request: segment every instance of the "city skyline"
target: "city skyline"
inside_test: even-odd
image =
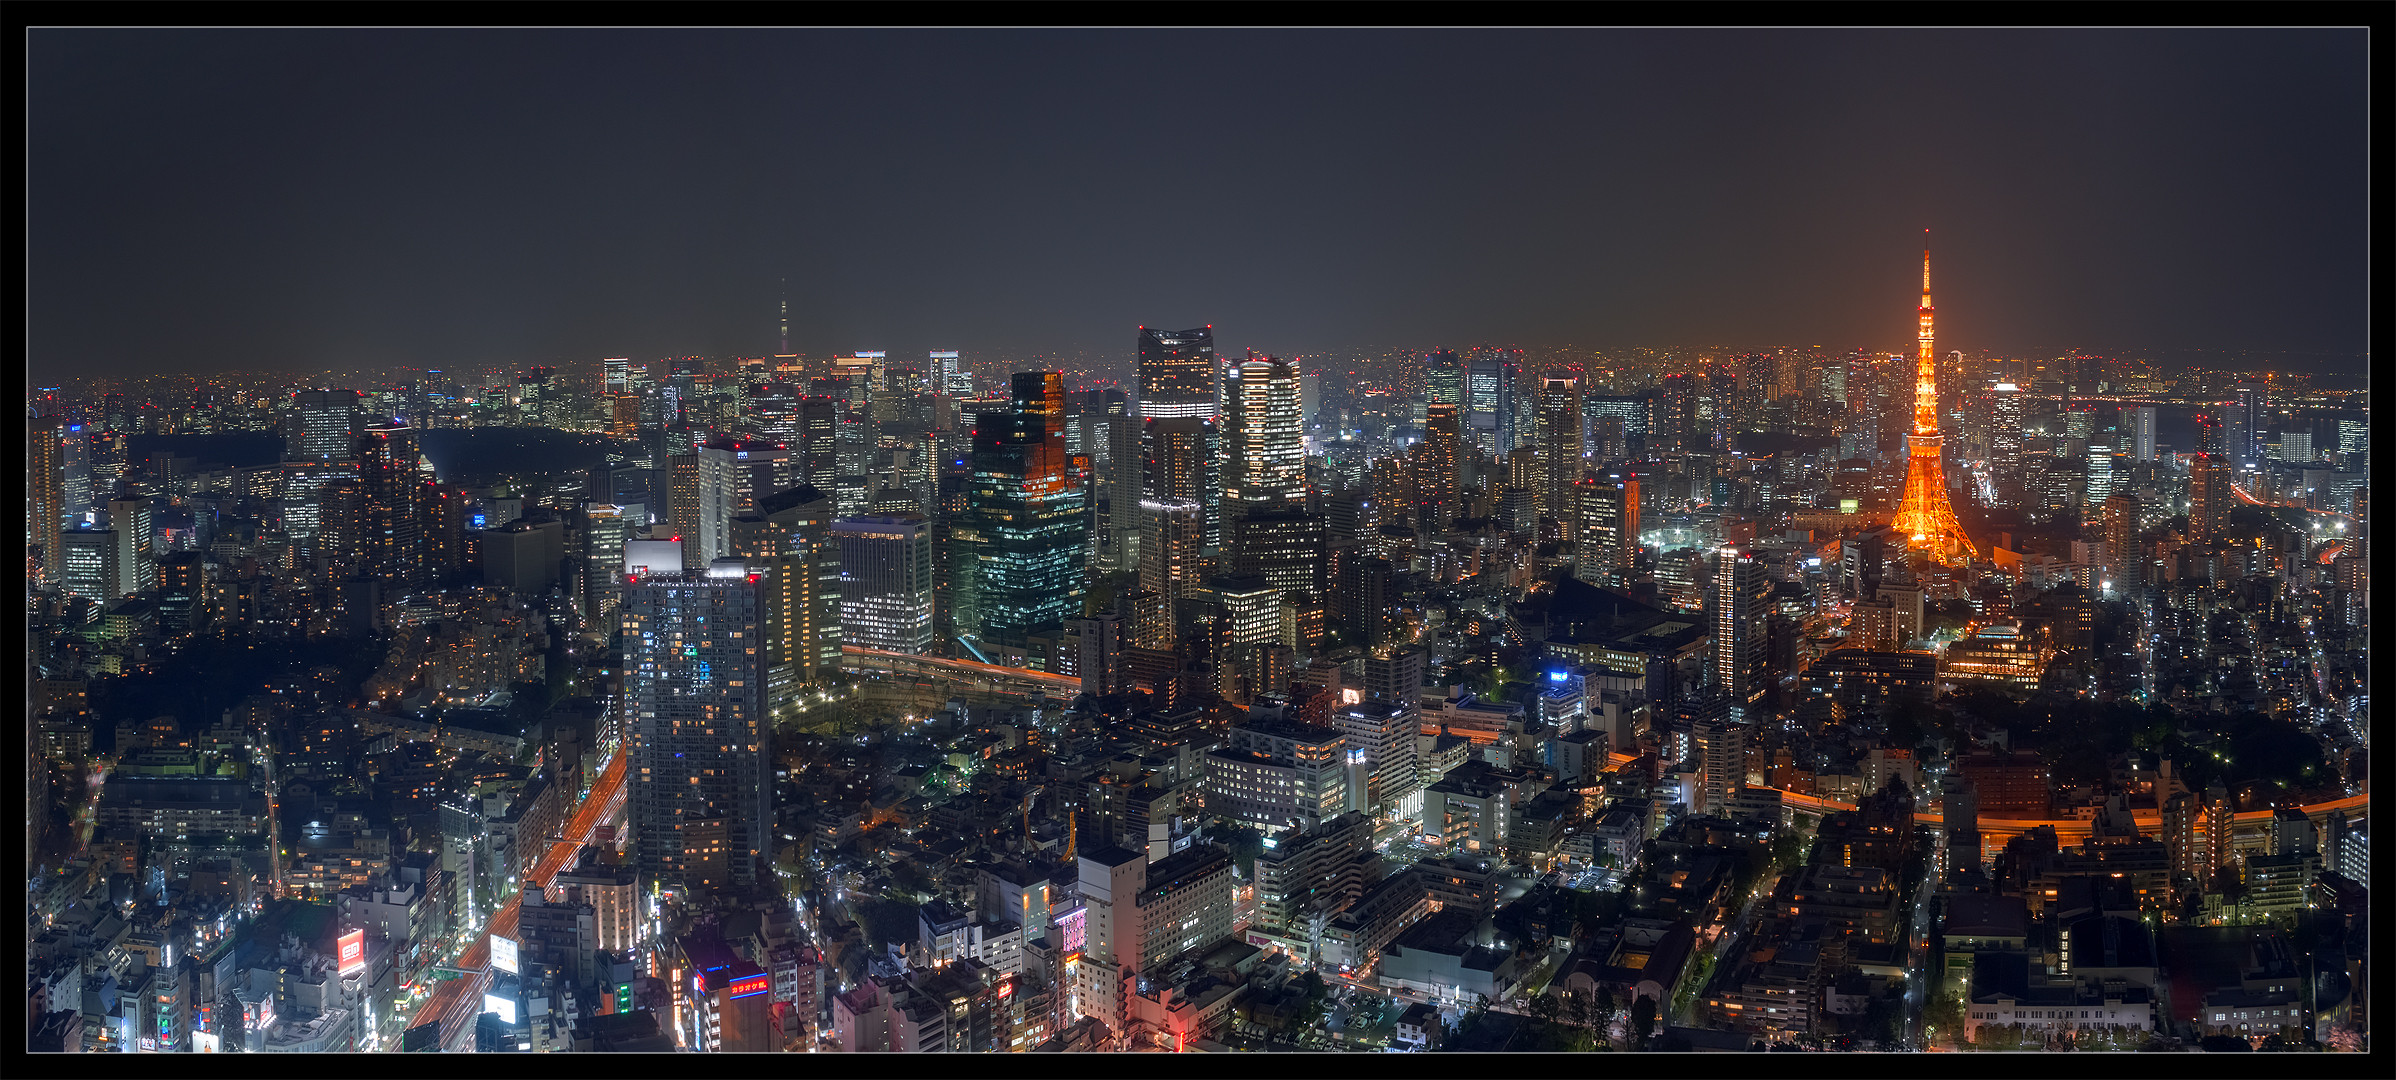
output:
[[[1905,340],[1882,297],[1904,287],[1885,254],[1920,227],[1935,231],[1955,294],[1942,335],[1965,351],[2254,349],[2349,355],[2365,352],[2361,37],[2334,31],[1808,31],[1802,53],[1764,32],[1588,31],[1545,34],[1356,32],[1359,57],[1312,55],[1322,32],[819,32],[627,34],[42,31],[31,38],[31,376],[185,369],[520,365],[577,356],[770,355],[787,301],[793,350],[1118,351],[1122,324],[1223,326],[1226,348],[1302,354],[1365,338],[1633,345],[1715,340],[1890,347]],[[167,188],[131,166],[129,146],[176,154],[183,182]],[[1001,79],[990,66],[1012,49],[1051,60],[1059,75]],[[1502,63],[1517,82],[1408,78],[1406,72]],[[1176,83],[1176,63],[1273,77]],[[723,63],[775,51],[812,58],[801,77],[789,63]],[[949,80],[890,78],[906,64],[954,74]],[[688,163],[714,146],[735,148],[724,166]],[[1686,92],[1684,70],[1725,72]]]
[[[36,31],[31,34],[25,794],[30,1053],[2316,1052],[2331,1074],[2369,1059],[2370,425],[2359,48],[2355,31]]]

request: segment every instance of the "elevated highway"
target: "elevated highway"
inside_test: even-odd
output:
[[[1002,666],[964,659],[951,659],[847,645],[843,646],[842,670],[866,676],[894,676],[915,679],[941,679],[959,682],[991,692],[1027,694],[1038,693],[1069,698],[1079,694],[1081,685],[1079,678],[1029,669]]]
[[[440,981],[410,1021],[410,1029],[438,1021],[442,1049],[447,1052],[467,1052],[473,1049],[475,1019],[482,1010],[482,999],[491,984],[489,939],[494,935],[514,939],[517,935],[522,893],[508,899],[473,942],[451,966],[464,972],[460,977]],[[595,837],[598,826],[614,819],[625,806],[628,755],[620,745],[592,788],[569,819],[562,835],[536,862],[522,887],[543,889],[556,874],[572,866],[582,847]],[[397,1050],[404,1040],[395,1042],[389,1049]]]

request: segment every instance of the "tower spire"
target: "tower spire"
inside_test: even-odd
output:
[[[1918,337],[1917,378],[1914,435],[1934,435],[1938,433],[1936,415],[1937,407],[1934,362],[1934,348],[1933,307],[1930,288],[1930,271],[1928,229],[1925,229],[1923,264],[1923,290],[1918,312]]]
[[[1943,440],[1938,429],[1934,345],[1933,309],[1930,289],[1928,235],[1925,228],[1923,266],[1923,290],[1918,311],[1919,323],[1914,431],[1907,438],[1909,460],[1903,500],[1894,524],[1901,534],[1910,536],[1911,544],[1939,562],[1952,565],[1956,560],[1973,558],[1974,547],[1957,520],[1947,493],[1941,458]]]

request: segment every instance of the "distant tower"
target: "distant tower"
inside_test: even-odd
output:
[[[1974,557],[1974,547],[1951,508],[1940,457],[1943,441],[1938,429],[1932,304],[1926,229],[1922,298],[1918,309],[1919,327],[1913,432],[1907,438],[1910,457],[1901,508],[1894,521],[1894,529],[1915,547],[1941,563],[1951,565]]]
[[[782,280],[784,295],[780,302],[780,326],[778,355],[791,355],[788,338],[788,319],[787,278]]]

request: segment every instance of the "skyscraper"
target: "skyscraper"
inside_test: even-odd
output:
[[[972,372],[969,367],[962,362],[960,353],[955,350],[935,350],[928,352],[934,384],[939,393],[955,397],[971,397],[974,392]]]
[[[1226,368],[1223,435],[1229,446],[1223,476],[1225,517],[1233,518],[1299,501],[1305,497],[1306,469],[1298,367],[1294,362],[1277,358],[1252,356]]]
[[[2122,410],[2122,434],[2128,442],[2131,460],[2140,463],[2150,463],[2156,459],[2156,409],[2152,406],[2135,406]]]
[[[2217,543],[2221,538],[2221,529],[2232,507],[2228,460],[2215,454],[2199,454],[2191,463],[2189,492],[2190,498],[2190,540],[2199,546]]]
[[[698,452],[696,460],[696,512],[691,518],[702,562],[732,555],[729,523],[734,516],[757,509],[759,497],[798,486],[799,482],[792,478],[791,453],[784,445],[761,440],[710,439]],[[684,534],[687,549],[691,533]]]
[[[2104,504],[2102,520],[2106,550],[2108,578],[2117,592],[2129,592],[2133,575],[2138,573],[2143,563],[2136,542],[2138,513],[2136,501],[2128,492],[2118,489],[2111,492]]]
[[[1166,331],[1140,327],[1138,370],[1139,388],[1139,415],[1144,418],[1211,417],[1217,413],[1215,350],[1211,326],[1191,330]]]
[[[626,662],[625,689],[630,768],[627,807],[640,871],[653,880],[680,886],[690,875],[695,840],[720,834],[734,885],[754,885],[760,863],[770,856],[772,729],[765,712],[766,657],[759,646],[764,604],[757,582],[740,560],[718,560],[702,573],[646,575],[626,584],[622,612]]]
[[[919,514],[868,517],[834,522],[830,531],[839,548],[841,575],[841,623],[846,641],[859,646],[922,655],[931,649],[933,595],[931,538],[927,521]]]
[[[61,462],[61,440],[65,437],[63,420],[54,415],[32,417],[27,430],[28,545],[38,549],[41,560],[41,578],[46,581],[58,582],[63,564],[59,538],[64,517]]]
[[[91,448],[91,425],[70,421],[63,424],[63,437],[57,450],[62,515],[68,520],[82,519],[91,509],[95,495]]]
[[[2249,469],[2260,465],[2268,424],[2268,392],[2264,386],[2245,384],[2233,388],[2233,400],[2225,405],[2223,416],[2232,468]]]
[[[2086,488],[2084,496],[2086,505],[2092,507],[2101,506],[2112,490],[2114,470],[2117,455],[2114,448],[2100,441],[2091,443],[2088,452]]]
[[[1990,441],[1990,466],[1997,490],[1999,505],[2019,505],[2022,498],[2022,444],[2024,436],[2024,404],[2021,389],[2012,382],[1998,382],[1992,390]]]
[[[1205,579],[1203,507],[1194,499],[1144,499],[1140,507],[1144,530],[1140,546],[1140,588],[1157,596],[1163,609],[1162,626],[1146,627],[1135,644],[1143,648],[1169,648],[1182,622],[1181,600]]]
[[[1192,501],[1200,504],[1203,528],[1201,542],[1204,552],[1211,557],[1222,547],[1222,504],[1224,487],[1219,478],[1218,429],[1214,420],[1197,417],[1143,419],[1143,477],[1140,496],[1144,502]]]
[[[1543,378],[1539,396],[1538,437],[1545,473],[1539,503],[1542,514],[1567,524],[1572,516],[1571,493],[1582,472],[1582,435],[1579,405],[1579,385],[1577,379],[1566,377]]]
[[[624,507],[609,503],[586,500],[580,506],[582,551],[577,554],[583,564],[581,579],[581,603],[586,624],[603,629],[615,625],[620,583],[624,569],[624,547],[633,534]]]
[[[1484,455],[1501,456],[1514,449],[1515,436],[1514,397],[1515,368],[1501,352],[1486,351],[1474,356],[1468,369],[1465,393],[1472,441]]]
[[[1627,589],[1634,576],[1639,549],[1640,509],[1639,480],[1615,475],[1587,478],[1576,484],[1581,520],[1577,541],[1575,578],[1603,587]]]
[[[1420,519],[1429,527],[1444,528],[1446,523],[1458,516],[1460,493],[1458,481],[1458,460],[1461,444],[1457,406],[1445,403],[1434,403],[1428,406],[1424,440],[1415,449],[1417,471],[1417,496],[1421,503]]]
[[[842,588],[839,549],[829,534],[837,510],[833,497],[810,484],[767,495],[757,504],[756,515],[765,523],[757,547],[739,547],[736,552],[760,578],[764,599],[765,634],[770,708],[780,709],[795,699],[799,687],[838,670],[843,632],[841,617]]]
[[[79,526],[56,533],[56,580],[66,593],[101,602],[111,601],[119,598],[118,540],[115,530]]]
[[[1460,413],[1466,405],[1466,372],[1454,352],[1443,349],[1425,356],[1424,383],[1426,405],[1454,405]]]
[[[1107,461],[1101,475],[1106,490],[1108,522],[1100,561],[1102,570],[1119,572],[1137,569],[1140,561],[1140,545],[1143,526],[1140,509],[1145,472],[1143,422],[1138,418],[1136,404],[1116,395],[1108,400]]]
[[[1910,538],[1911,545],[1939,562],[1951,565],[1974,557],[1974,547],[1953,512],[1945,480],[1937,412],[1938,401],[1933,348],[1933,308],[1931,298],[1927,239],[1923,259],[1922,295],[1918,313],[1919,324],[1913,429],[1907,439],[1909,459],[1902,505],[1893,525],[1898,535]]]
[[[1583,423],[1586,432],[1585,445],[1595,465],[1602,467],[1614,464],[1628,457],[1629,441],[1635,438],[1644,446],[1648,438],[1651,403],[1648,398],[1589,394],[1582,398]],[[1615,422],[1610,430],[1602,426],[1607,419]],[[1601,431],[1609,431],[1611,435],[1601,436]]]
[[[1078,482],[1065,450],[1063,372],[1057,371],[1016,372],[1013,381],[1013,412],[979,417],[977,423],[971,503],[978,530],[980,641],[1010,654],[1023,655],[1032,633],[1061,629],[1062,619],[1079,616],[1084,588],[1085,490]]]
[[[324,462],[350,459],[360,419],[362,397],[357,391],[342,389],[319,389],[299,392],[294,396],[286,426],[286,460]]]
[[[116,536],[116,596],[128,596],[153,588],[158,580],[154,558],[155,531],[152,503],[147,497],[136,494],[125,494],[111,499],[107,504],[109,526]]]
[[[1715,580],[1713,648],[1716,686],[1728,697],[1731,719],[1750,723],[1770,684],[1766,634],[1771,585],[1764,564],[1749,552],[1726,547],[1719,552]]]
[[[418,447],[416,430],[402,424],[373,425],[358,434],[353,444],[361,490],[359,552],[362,572],[400,590],[419,588],[430,580],[430,569],[423,549],[421,497],[424,479],[417,466]]]
[[[1695,449],[1689,440],[1695,421],[1696,380],[1686,373],[1672,373],[1663,379],[1655,410],[1651,446],[1660,446],[1674,453],[1685,453]]]

